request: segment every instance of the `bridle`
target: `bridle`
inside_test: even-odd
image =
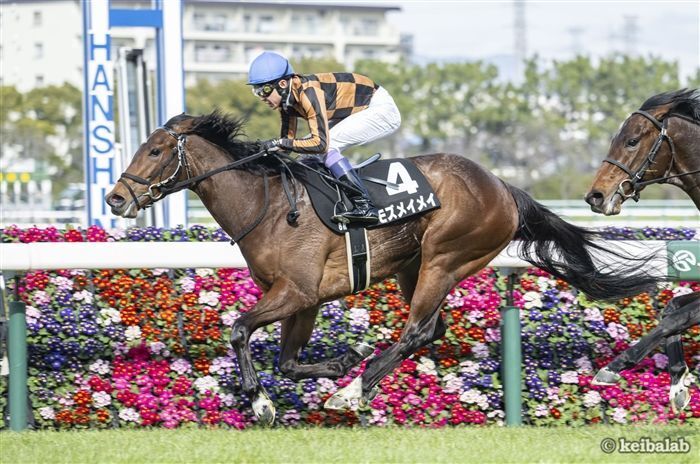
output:
[[[192,177],[190,168],[185,151],[185,145],[187,138],[187,134],[179,134],[166,127],[160,127],[166,132],[177,140],[177,145],[176,149],[172,151],[170,159],[160,169],[157,173],[147,178],[143,178],[124,171],[118,181],[126,187],[132,197],[137,210],[148,208],[168,194],[173,192],[172,187],[176,182],[183,168],[186,172],[188,182]],[[160,179],[165,171],[177,157],[178,164],[173,173],[166,179],[155,183],[151,183],[154,178]],[[147,191],[137,197],[131,186],[123,179],[128,179],[137,183],[148,187]],[[142,207],[139,201],[142,197],[148,197],[153,201]]]
[[[199,182],[218,173],[234,169],[246,163],[267,155],[265,150],[252,154],[220,167],[206,172],[200,175],[193,177],[187,157],[185,146],[187,139],[187,133],[180,134],[167,127],[160,127],[166,132],[177,140],[177,148],[173,150],[171,158],[159,170],[155,175],[144,178],[125,172],[121,176],[118,181],[124,185],[130,193],[137,209],[146,209],[159,200],[170,194],[195,185]],[[230,241],[233,243],[238,242],[255,228],[263,219],[269,207],[269,181],[267,173],[263,170],[264,190],[264,206],[254,221]],[[174,172],[167,179],[151,183],[154,178],[160,179],[167,168],[177,157],[178,164]],[[127,181],[123,179],[128,179],[142,185],[148,186],[147,191],[138,197]],[[145,196],[153,200],[145,206],[141,206],[139,200]],[[187,178],[178,182],[177,180],[184,168]]]
[[[700,172],[700,170],[693,171],[671,176],[669,175],[674,165],[676,154],[675,146],[672,139],[667,130],[668,122],[671,117],[682,117],[679,115],[672,114],[660,121],[646,111],[638,110],[632,113],[632,115],[638,114],[644,117],[652,123],[660,132],[643,163],[634,171],[628,166],[613,158],[607,157],[602,161],[612,164],[627,173],[629,177],[620,182],[616,191],[619,195],[625,199],[631,198],[635,201],[639,201],[641,189],[648,185],[658,183],[665,183],[669,179],[697,173]],[[658,152],[665,141],[669,145],[671,156],[668,166],[663,176],[642,182],[643,177],[655,162]],[[631,193],[626,193],[626,185],[629,189]]]

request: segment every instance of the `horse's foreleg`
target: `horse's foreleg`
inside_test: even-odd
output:
[[[233,349],[236,354],[240,368],[242,389],[247,394],[254,395],[253,408],[256,415],[263,423],[273,424],[275,412],[274,406],[259,382],[253,363],[249,345],[250,335],[258,328],[291,316],[306,304],[306,298],[293,283],[280,279],[274,283],[270,289],[252,310],[242,315],[233,325],[230,340]]]
[[[633,367],[638,363],[665,340],[666,353],[669,358],[669,371],[672,377],[672,383],[670,399],[674,411],[681,410],[686,406],[689,400],[689,396],[685,382],[688,371],[683,356],[680,334],[685,330],[700,323],[700,291],[674,298],[669,303],[657,327],[642,337],[637,343],[621,353],[607,366],[598,371],[592,382],[595,385],[613,385],[620,379],[619,372]]]
[[[300,312],[282,322],[281,351],[279,362],[280,371],[287,377],[295,381],[306,378],[317,378],[321,377],[334,378],[341,377],[373,352],[373,348],[369,344],[362,343],[349,348],[347,352],[335,358],[312,364],[301,364],[298,359],[299,352],[308,342],[313,330],[318,308],[314,307]]]

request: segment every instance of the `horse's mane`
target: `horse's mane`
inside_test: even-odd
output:
[[[657,107],[665,105],[671,105],[668,114],[675,114],[687,117],[694,121],[700,123],[700,89],[681,89],[681,90],[666,92],[653,96],[646,100],[640,108],[640,110],[645,111]]]
[[[223,149],[234,161],[258,152],[261,147],[260,141],[243,141],[240,137],[245,135],[243,131],[246,121],[242,118],[227,114],[217,109],[207,115],[196,116],[181,114],[170,119],[165,126],[172,129],[174,125],[191,121],[184,125],[189,128],[184,132],[191,134],[195,134],[209,141]],[[279,163],[269,157],[263,157],[240,167],[247,170],[263,168],[269,172],[279,172]]]

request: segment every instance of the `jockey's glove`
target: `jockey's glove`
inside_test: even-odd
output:
[[[263,140],[260,144],[260,149],[268,154],[273,153],[280,151],[285,151],[291,148],[291,139],[271,139],[269,140]]]

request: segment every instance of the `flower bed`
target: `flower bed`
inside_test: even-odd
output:
[[[157,269],[143,270],[29,272],[19,281],[21,298],[28,304],[29,384],[36,428],[179,427],[207,425],[241,429],[254,424],[248,398],[241,394],[236,361],[227,341],[234,320],[253,307],[262,294],[243,269],[203,269],[179,271]],[[524,420],[535,425],[606,423],[674,423],[700,420],[700,391],[695,380],[689,410],[675,417],[668,406],[669,379],[665,355],[658,351],[635,369],[624,372],[620,386],[595,388],[589,384],[596,370],[656,324],[657,314],[675,294],[700,290],[700,283],[680,282],[656,293],[623,300],[616,305],[590,302],[563,283],[534,268],[521,275],[515,291],[515,305],[521,309],[524,365]],[[504,301],[505,278],[491,268],[461,282],[448,296],[443,313],[449,331],[443,339],[422,349],[382,381],[366,422],[376,425],[400,424],[436,427],[461,424],[502,424],[504,416],[500,370],[500,308]],[[368,341],[381,350],[398,339],[409,312],[394,281],[388,280],[361,293],[323,307],[310,342],[301,357],[307,362],[341,354],[357,341]],[[349,382],[362,366],[345,378],[305,380],[295,383],[281,376],[277,368],[279,323],[253,333],[251,348],[260,379],[277,405],[280,424],[353,425],[361,419],[353,412],[342,414],[324,411],[321,406],[328,396]],[[108,232],[94,226],[87,230],[19,229],[11,227],[1,232],[3,242],[64,241],[229,240],[223,232],[202,227],[167,230],[152,228]],[[696,327],[684,335],[685,357],[697,380],[700,357],[700,328]],[[7,377],[0,378],[0,408],[6,408]],[[641,235],[654,238],[675,233],[667,228],[655,235],[645,228]],[[676,231],[674,237],[693,239],[692,231]],[[619,238],[629,238],[629,231],[621,231]]]

